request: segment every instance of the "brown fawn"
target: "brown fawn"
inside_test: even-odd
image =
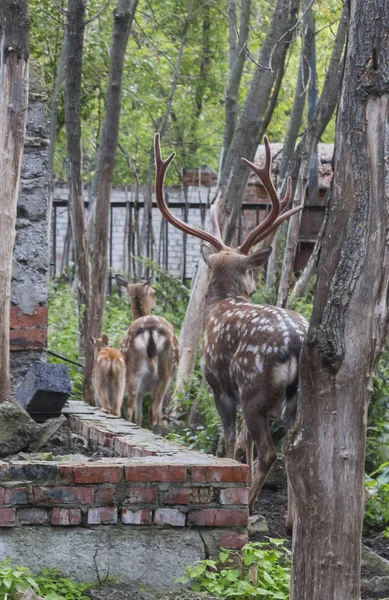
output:
[[[95,360],[93,374],[93,385],[96,401],[96,405],[101,407],[104,412],[111,413],[120,417],[125,385],[125,364],[124,359],[120,351],[109,346],[109,341],[108,336],[104,335],[98,339],[92,338],[95,350]]]
[[[152,316],[151,311],[156,306],[155,297],[155,292],[149,282],[131,284],[123,275],[115,274],[117,285],[129,295],[133,314],[133,321],[121,343],[121,350],[124,356],[126,366],[128,397],[128,420],[132,421],[134,412],[136,425],[142,426],[142,408],[144,395],[149,391],[153,398],[149,411],[149,423],[151,427],[163,424],[163,401],[169,383],[177,367],[179,354],[178,349],[178,340],[171,324],[162,317]]]
[[[291,198],[291,182],[289,178],[285,198],[281,201],[271,180],[271,155],[269,142],[265,136],[266,161],[262,170],[246,159],[242,159],[259,177],[271,200],[271,209],[265,220],[251,231],[244,242],[237,249],[224,245],[214,209],[211,213],[215,236],[184,223],[171,214],[165,202],[163,187],[166,170],[174,157],[174,153],[164,161],[161,156],[159,134],[155,138],[156,186],[157,203],[165,219],[178,229],[201,239],[211,245],[202,244],[202,256],[209,268],[209,281],[205,305],[203,364],[206,379],[214,394],[215,404],[223,424],[227,457],[234,458],[235,454],[238,406],[242,408],[246,432],[245,439],[247,461],[250,467],[251,481],[249,496],[249,508],[252,513],[258,495],[276,456],[269,427],[269,419],[284,414],[289,427],[295,419],[299,356],[308,325],[307,321],[296,312],[268,306],[252,305],[249,298],[255,289],[252,270],[261,267],[270,256],[271,247],[262,248],[249,254],[250,248],[273,233],[285,219],[297,212],[300,208],[285,210]],[[289,493],[287,526],[291,526],[292,514],[291,493]],[[253,474],[253,442],[256,447],[258,458],[256,473]]]

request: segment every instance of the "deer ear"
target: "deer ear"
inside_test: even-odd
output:
[[[204,260],[208,267],[209,266],[209,260],[212,255],[217,253],[218,251],[214,248],[206,244],[201,244],[201,253]]]
[[[121,274],[120,273],[116,273],[114,276],[117,284],[119,288],[125,288],[126,292],[127,291],[127,287],[129,284],[129,282],[127,278]]]
[[[246,257],[246,269],[250,269],[257,268],[263,265],[268,259],[273,249],[269,246],[261,249]]]
[[[101,340],[104,347],[108,347],[109,345],[109,339],[107,335],[105,334],[103,334]]]

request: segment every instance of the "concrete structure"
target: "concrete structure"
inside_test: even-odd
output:
[[[47,342],[48,310],[48,229],[47,214],[48,194],[47,149],[48,144],[47,133],[46,94],[42,70],[37,62],[31,61],[30,70],[29,102],[25,145],[21,176],[21,184],[17,210],[16,232],[13,261],[11,296],[11,330],[10,334],[11,350],[11,371],[12,383],[14,387],[18,384],[33,362],[44,359]]]
[[[70,402],[65,411],[72,429],[86,439],[92,448],[108,447],[115,457],[96,460],[80,455],[61,457],[48,461],[46,456],[31,456],[28,461],[19,459],[0,462],[0,560],[9,555],[17,563],[37,570],[43,566],[54,567],[79,580],[95,580],[93,557],[102,575],[108,572],[125,583],[139,583],[157,590],[169,589],[177,576],[184,575],[185,567],[200,559],[217,556],[220,547],[239,549],[247,542],[248,506],[248,466],[232,460],[216,458],[167,441],[163,438],[126,421],[105,414],[80,402]]]

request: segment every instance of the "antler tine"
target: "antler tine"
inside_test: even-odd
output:
[[[238,249],[242,253],[247,255],[252,245],[256,242],[257,238],[270,228],[280,214],[281,210],[285,208],[290,199],[290,193],[288,197],[288,192],[290,187],[288,182],[288,188],[284,199],[281,203],[271,178],[271,153],[269,141],[266,135],[264,139],[266,157],[264,167],[260,168],[244,158],[240,159],[246,164],[247,164],[260,179],[272,203],[270,212],[263,222],[251,231],[246,239]]]
[[[218,252],[224,248],[224,244],[214,236],[209,233],[193,227],[175,217],[169,210],[164,197],[164,181],[166,172],[169,165],[175,157],[175,153],[173,153],[165,160],[162,159],[160,144],[160,137],[159,133],[156,133],[154,142],[156,173],[156,196],[157,204],[164,218],[171,224],[178,229],[188,234],[190,234],[203,240],[210,243]]]
[[[280,215],[269,229],[268,229],[260,235],[255,238],[255,245],[267,237],[277,229],[281,224],[283,222],[288,218],[304,209],[300,206],[292,209]]]

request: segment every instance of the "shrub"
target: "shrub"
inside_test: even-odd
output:
[[[246,544],[240,553],[230,550],[222,550],[219,556],[219,562],[208,560],[199,561],[186,569],[186,577],[177,581],[180,583],[190,583],[191,589],[212,594],[219,598],[227,598],[231,597],[241,600],[252,600],[261,598],[287,600],[289,596],[291,553],[285,546],[284,540],[269,538],[268,542],[254,542]]]
[[[0,597],[12,599],[18,591],[24,591],[29,588],[33,589],[37,595],[45,597],[45,600],[88,600],[89,597],[83,593],[90,587],[90,584],[84,583],[77,583],[70,579],[63,576],[62,573],[54,569],[42,569],[42,573],[38,576],[33,575],[29,568],[16,566],[7,558],[0,562]]]

